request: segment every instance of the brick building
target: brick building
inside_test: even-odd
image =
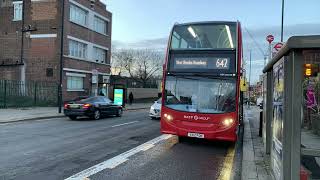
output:
[[[61,32],[62,16],[62,0],[26,0],[22,1],[4,0],[0,0],[0,79],[27,81],[36,81],[55,82],[59,85],[60,73]],[[63,59],[62,63],[63,73],[62,89],[64,100],[67,100],[77,96],[96,94],[101,91],[107,93],[106,83],[109,79],[110,75],[110,59],[112,14],[106,10],[106,5],[98,0],[93,1],[87,0],[65,0],[64,11]]]

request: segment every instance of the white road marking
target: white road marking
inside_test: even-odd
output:
[[[114,125],[110,127],[117,127],[130,124],[135,123],[140,121],[133,121],[131,122],[120,124]]]
[[[164,134],[160,136],[151,140],[132,149],[112,158],[98,164],[80,172],[70,177],[65,179],[66,180],[82,180],[91,176],[103,170],[108,169],[112,169],[125,162],[129,160],[129,156],[130,157],[139,152],[144,151],[151,148],[156,144],[162,141],[170,138],[174,135]]]

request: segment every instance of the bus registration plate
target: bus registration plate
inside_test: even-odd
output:
[[[196,133],[188,133],[188,137],[202,138],[204,138],[204,134]]]

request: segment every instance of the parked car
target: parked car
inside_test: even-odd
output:
[[[260,102],[259,107],[261,108],[259,109],[263,109],[263,102],[264,101]]]
[[[154,102],[154,103],[150,108],[149,117],[150,115],[151,119],[159,119],[161,114],[161,103],[162,99],[160,97],[158,100]]]
[[[264,97],[258,97],[256,101],[256,105],[259,106],[260,106],[261,102],[262,104],[263,98]]]
[[[70,102],[80,101],[80,100],[89,98],[90,96],[79,96],[71,100],[65,101],[64,100],[64,104],[66,104]],[[92,97],[93,96],[91,96],[91,97]]]
[[[94,96],[96,97],[91,97],[77,101],[70,102],[65,104],[64,107],[64,114],[70,118],[71,120],[75,120],[76,118],[80,116],[84,116],[89,117],[96,120],[101,118],[101,116],[108,115],[115,115],[119,117],[122,116],[122,112],[123,112],[122,106],[117,105],[115,104],[109,99],[103,96]]]

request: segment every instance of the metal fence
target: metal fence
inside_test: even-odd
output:
[[[8,108],[13,107],[15,108],[20,107],[43,106],[56,106],[58,103],[58,85],[55,83],[43,82],[23,81],[0,80],[0,108]]]

